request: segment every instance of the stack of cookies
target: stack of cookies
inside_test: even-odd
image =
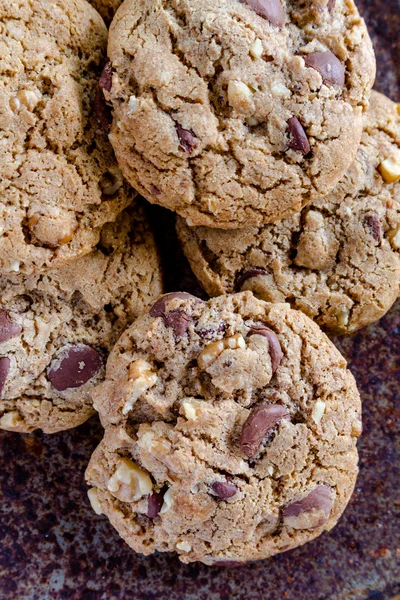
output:
[[[1,135],[0,278],[0,427],[10,431],[55,433],[81,424],[98,411],[105,434],[86,471],[92,509],[106,517],[136,552],[175,551],[182,561],[226,566],[264,558],[308,542],[335,525],[351,497],[358,471],[357,439],[361,433],[361,403],[354,378],[327,334],[349,334],[383,317],[400,294],[400,113],[397,104],[372,90],[376,62],[367,29],[352,0],[127,0],[93,0],[94,9],[84,0],[4,0],[0,9],[1,68],[0,119]],[[194,274],[211,299],[206,301],[179,289],[164,296],[161,259],[147,218],[146,201],[177,212],[177,235]]]

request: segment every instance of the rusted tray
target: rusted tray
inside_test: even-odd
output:
[[[336,340],[358,381],[364,405],[364,432],[360,442],[360,475],[354,496],[343,518],[335,529],[303,547],[266,561],[234,569],[210,568],[200,565],[183,566],[173,555],[161,555],[145,558],[130,551],[105,518],[94,515],[88,503],[83,476],[86,464],[102,433],[96,418],[76,430],[53,436],[0,433],[0,599],[37,600],[75,599],[80,600],[182,600],[345,600],[400,600],[400,301],[380,323],[359,332],[351,338]],[[400,102],[400,0],[361,0],[360,8],[370,26],[378,57],[378,89]],[[173,217],[164,211],[152,210],[152,219],[163,223],[159,236],[165,261],[168,290],[185,289],[194,293],[199,291],[177,247],[173,232]]]

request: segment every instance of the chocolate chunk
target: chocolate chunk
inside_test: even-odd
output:
[[[162,316],[166,327],[173,329],[174,333],[176,339],[181,339],[187,332],[192,321],[192,319],[181,310],[174,310]]]
[[[157,187],[153,185],[150,190],[151,194],[156,196],[160,196],[161,192]]]
[[[103,91],[99,88],[96,93],[94,101],[94,110],[95,116],[99,124],[104,131],[109,131],[111,126],[112,120],[112,116],[111,109],[106,103],[104,96]]]
[[[152,519],[157,517],[159,515],[163,502],[164,493],[162,492],[154,492],[148,496],[148,505],[147,516]]]
[[[165,295],[157,301],[150,310],[150,316],[155,317],[162,317],[165,326],[173,330],[176,340],[181,339],[187,332],[192,321],[191,316],[186,314],[184,311],[178,308],[167,312],[166,305],[168,301],[175,298],[185,300],[189,300],[195,304],[202,303],[202,300],[184,292],[175,292]]]
[[[282,27],[285,22],[285,14],[280,0],[240,0],[241,2],[246,4],[254,10],[257,14],[266,19],[273,25],[278,27]]]
[[[0,360],[0,395],[1,395],[4,389],[5,385],[8,375],[10,367],[10,359],[6,357],[1,357]]]
[[[4,310],[0,310],[0,343],[5,342],[17,336],[22,332],[22,328],[19,324],[12,320],[8,311]]]
[[[237,280],[236,285],[236,289],[239,290],[241,289],[246,280],[260,275],[264,275],[266,274],[266,270],[261,268],[253,268],[255,269],[250,269],[242,273],[238,279]]]
[[[298,152],[300,152],[304,155],[307,155],[311,150],[309,142],[306,134],[299,120],[295,117],[291,117],[288,122],[289,147]]]
[[[100,353],[95,349],[89,346],[82,344],[64,347],[53,361],[48,371],[48,378],[54,388],[58,391],[64,391],[71,388],[78,388],[86,383],[101,371],[103,367],[103,359]]]
[[[99,82],[99,86],[101,90],[106,90],[106,91],[110,92],[112,88],[112,78],[113,74],[111,62],[109,60],[105,65],[101,74]]]
[[[212,484],[211,487],[216,496],[221,499],[228,499],[232,497],[236,494],[238,490],[236,486],[232,483],[226,480],[227,481],[217,481]]]
[[[331,488],[323,484],[319,484],[310,494],[300,500],[287,505],[283,510],[283,519],[289,527],[313,529],[321,526],[326,523],[329,518],[333,503],[333,496]],[[317,511],[317,517],[318,517],[317,521],[314,520],[305,527],[300,523],[296,524],[296,519],[302,515],[313,511]]]
[[[383,240],[383,232],[381,222],[378,215],[372,212],[367,214],[364,220],[364,222],[371,234],[374,239],[379,243]]]
[[[306,66],[317,70],[321,75],[324,83],[328,83],[334,85],[344,86],[345,82],[345,70],[343,65],[339,59],[330,51],[326,51],[324,52],[316,52],[303,56]]]
[[[253,409],[243,427],[240,440],[240,446],[243,452],[250,458],[254,457],[257,453],[264,439],[282,419],[289,419],[289,412],[281,405],[268,404],[257,407]]]
[[[281,347],[277,334],[271,329],[264,325],[257,325],[251,327],[248,335],[260,335],[265,337],[268,339],[269,347],[269,351],[271,359],[273,373],[275,373],[279,366],[283,357],[283,353]]]
[[[166,313],[166,303],[173,299],[179,299],[191,301],[194,303],[203,303],[202,300],[188,293],[184,292],[172,292],[161,297],[152,307],[149,312],[151,317],[163,317]]]
[[[175,126],[180,143],[180,146],[186,153],[191,154],[195,149],[197,145],[197,139],[195,135],[192,131],[184,129],[179,123],[175,121]]]

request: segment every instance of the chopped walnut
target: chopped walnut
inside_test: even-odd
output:
[[[230,81],[228,87],[228,101],[231,107],[240,110],[248,107],[249,100],[252,98],[253,93],[249,86],[244,83],[240,81]]]
[[[10,105],[11,109],[15,112],[19,111],[23,106],[30,111],[34,110],[40,99],[38,93],[33,91],[27,90],[20,90],[10,101]]]
[[[201,353],[198,358],[198,364],[200,369],[204,370],[208,368],[222,353],[226,349],[231,349],[246,348],[246,344],[244,339],[241,334],[235,334],[237,335],[217,341],[207,346]]]
[[[107,486],[108,490],[117,498],[123,502],[133,502],[137,501],[145,495],[147,495],[153,490],[153,484],[148,474],[141,469],[131,460],[124,458],[118,462],[116,471],[109,480]]]
[[[152,369],[151,365],[146,361],[142,359],[139,359],[130,365],[128,378],[131,383],[130,397],[124,405],[122,413],[125,415],[129,413],[135,403],[141,395],[155,385],[158,379],[157,374]]]
[[[87,493],[90,503],[94,511],[97,515],[101,515],[102,513],[101,505],[100,504],[98,494],[98,489],[96,488],[90,488]]]
[[[395,158],[389,158],[385,160],[380,164],[379,169],[383,178],[386,183],[392,183],[396,182],[400,180],[400,155]]]

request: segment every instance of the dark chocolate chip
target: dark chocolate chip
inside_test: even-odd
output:
[[[192,319],[190,315],[188,315],[182,310],[178,308],[167,312],[166,306],[168,301],[177,298],[177,299],[188,300],[195,304],[202,303],[202,300],[184,292],[174,292],[164,296],[157,301],[150,310],[150,316],[155,317],[162,317],[165,326],[173,330],[175,338],[178,340],[184,336],[188,330]]]
[[[282,419],[288,419],[290,415],[286,408],[280,405],[272,404],[268,404],[257,407],[253,409],[243,427],[240,440],[240,446],[243,452],[250,458],[254,457],[257,453],[264,439]]]
[[[279,366],[283,357],[283,354],[279,340],[279,339],[276,333],[265,325],[256,325],[251,327],[248,335],[260,335],[266,337],[268,341],[269,345],[269,351],[271,359],[273,373],[275,373]]]
[[[22,332],[22,328],[19,324],[12,320],[8,311],[4,310],[0,310],[0,343],[5,342],[17,336]]]
[[[371,212],[365,216],[364,222],[371,234],[374,239],[379,243],[383,240],[383,232],[381,222],[379,216],[375,213]]]
[[[296,517],[314,510],[320,511],[324,514],[319,521],[310,528],[313,529],[322,526],[329,518],[333,503],[333,496],[331,488],[323,484],[319,484],[310,494],[300,500],[287,505],[283,510],[283,516],[284,520],[290,518]]]
[[[113,74],[111,62],[109,60],[105,65],[101,74],[99,82],[99,86],[101,90],[106,90],[106,91],[110,92],[112,88],[112,78]]]
[[[180,146],[186,153],[191,154],[195,149],[197,145],[197,139],[195,135],[192,131],[185,129],[177,122],[175,120],[175,126],[179,140]]]
[[[148,496],[148,505],[147,516],[152,519],[157,517],[159,515],[163,502],[164,493],[162,492],[154,492]]]
[[[162,316],[165,326],[172,329],[174,333],[176,339],[182,338],[187,332],[192,321],[191,317],[187,315],[181,310],[174,310]]]
[[[94,100],[94,110],[96,118],[99,124],[104,131],[109,131],[111,126],[112,120],[112,116],[111,109],[106,103],[103,92],[99,87]]]
[[[6,357],[1,357],[0,360],[0,395],[1,395],[4,389],[5,385],[8,375],[10,367],[10,359]]]
[[[172,292],[161,297],[151,308],[149,312],[151,317],[161,317],[165,315],[166,311],[166,304],[171,300],[175,299],[179,299],[191,301],[194,303],[202,303],[202,300],[188,293],[184,292]]]
[[[218,498],[223,499],[228,499],[232,497],[236,494],[238,490],[236,486],[232,483],[226,480],[224,481],[217,481],[212,484],[211,487],[214,493]]]
[[[237,280],[236,285],[236,289],[239,290],[241,289],[246,280],[260,275],[264,275],[266,274],[266,270],[261,268],[253,268],[255,269],[250,269],[242,273]]]
[[[150,190],[151,194],[156,196],[160,196],[161,192],[157,187],[153,185]]]
[[[345,82],[345,70],[343,65],[339,59],[330,51],[325,51],[323,52],[316,52],[303,56],[306,66],[317,70],[321,75],[324,83],[328,83],[334,85],[344,86]]]
[[[289,147],[298,152],[300,152],[304,155],[308,155],[311,150],[307,135],[306,134],[303,127],[300,122],[296,117],[291,117],[288,122]]]
[[[282,27],[285,22],[285,15],[282,4],[280,0],[240,0],[241,2],[246,4],[254,10],[257,14],[266,19],[273,25],[278,27]]]
[[[78,388],[86,383],[101,371],[103,367],[103,359],[101,354],[94,348],[80,343],[79,345],[67,346],[60,351],[48,370],[48,378],[54,388],[58,391],[64,391],[71,388]]]

